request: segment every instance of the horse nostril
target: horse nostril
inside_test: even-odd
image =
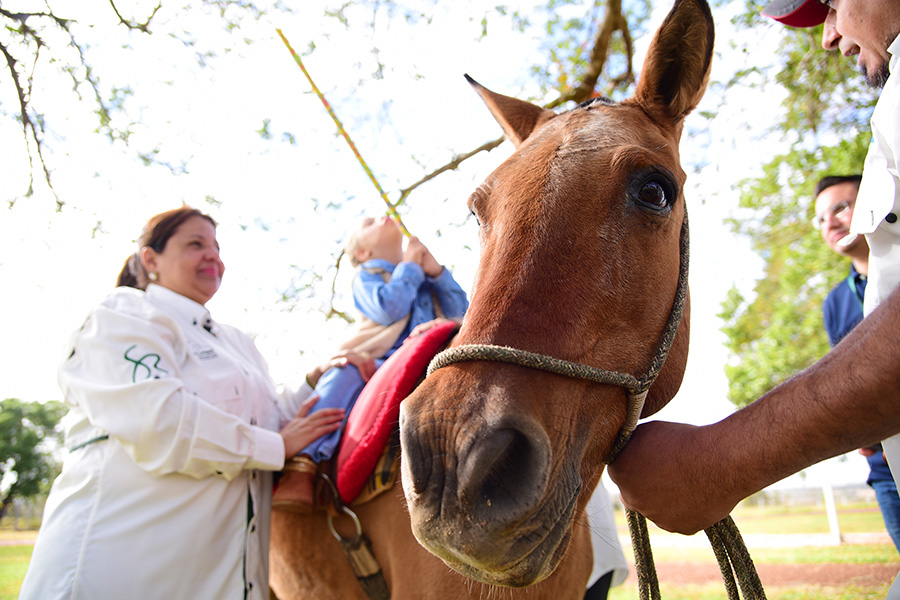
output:
[[[485,430],[470,447],[464,458],[460,459],[460,466],[458,494],[461,505],[471,513],[489,509],[517,512],[516,507],[532,506],[542,495],[546,487],[548,458],[546,453],[521,430],[507,427],[501,429]]]
[[[431,473],[431,454],[423,452],[424,448],[419,442],[419,433],[414,425],[409,423],[404,412],[401,407],[400,421],[401,441],[401,460],[402,476],[404,488],[409,487],[406,493],[422,494],[427,489]]]

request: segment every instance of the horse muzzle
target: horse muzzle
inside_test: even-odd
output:
[[[402,479],[414,536],[427,549],[459,573],[483,583],[513,587],[529,586],[552,574],[567,549],[577,500],[582,487],[574,459],[563,462],[571,466],[563,473],[553,464],[552,443],[543,427],[525,411],[512,409],[517,406],[496,389],[453,401],[454,410],[443,410],[433,400],[449,398],[436,376],[429,379],[401,405]]]

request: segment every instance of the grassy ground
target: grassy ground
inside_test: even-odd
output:
[[[863,588],[856,586],[848,586],[844,588],[799,586],[791,588],[766,589],[767,597],[782,600],[884,600],[889,586],[885,586],[878,588]],[[660,584],[660,597],[665,600],[723,600],[727,596],[722,584],[692,585],[675,586]],[[638,598],[638,592],[635,586],[624,585],[615,588],[610,592],[609,600],[633,600]]]
[[[854,565],[875,564],[896,565],[900,572],[900,555],[891,542],[881,544],[775,548],[749,548],[755,565],[802,564]],[[829,534],[829,524],[823,507],[753,507],[739,506],[732,516],[744,537],[765,534]],[[885,598],[890,582],[883,585],[869,586],[847,585],[838,588],[809,585],[796,586],[766,587],[767,597],[783,600],[873,600]],[[838,520],[842,534],[870,533],[884,532],[884,524],[877,504],[842,505],[838,509]],[[716,563],[710,547],[679,547],[662,544],[652,550],[656,564],[677,563],[689,570],[692,565]],[[716,583],[697,585],[670,585],[660,582],[660,596],[666,600],[720,600],[725,597],[724,585],[718,580]],[[638,597],[638,586],[629,582],[610,591],[610,600],[632,600]],[[674,535],[660,530],[651,523],[649,527],[651,541],[669,539]],[[623,514],[619,523],[621,533],[627,531]],[[627,547],[624,552],[632,565],[631,548]]]
[[[747,507],[739,506],[732,515],[736,523],[742,532],[763,534],[800,533],[812,534],[829,532],[829,524],[823,507]],[[877,504],[856,504],[841,506],[838,511],[838,519],[840,528],[843,533],[855,533],[884,531],[884,524]],[[786,518],[790,520],[790,531],[785,531]]]
[[[871,545],[851,545],[786,548],[751,548],[751,555],[756,565],[813,563],[826,564],[897,564],[900,571],[900,556],[891,543]],[[809,534],[828,533],[828,523],[823,508],[774,508],[738,507],[733,516],[743,535],[766,534]],[[0,523],[0,545],[14,540],[18,545],[0,546],[0,600],[15,600],[30,559],[34,532],[12,531],[8,523]],[[888,584],[874,587],[844,586],[839,589],[806,585],[793,587],[767,588],[768,597],[783,600],[872,600],[885,598]],[[876,504],[843,506],[838,508],[840,526],[843,533],[861,533],[884,532],[884,525]],[[696,563],[716,563],[709,547],[676,547],[661,543],[652,550],[656,563],[676,562],[689,566]],[[661,596],[666,600],[720,600],[726,596],[722,583],[701,585],[669,585],[661,583]],[[639,597],[636,585],[626,583],[611,590],[610,600],[633,600]],[[660,531],[650,524],[651,543],[673,535]],[[624,514],[616,514],[621,534],[627,535]],[[626,557],[631,561],[630,547],[625,547]]]
[[[806,546],[787,548],[754,548],[750,550],[754,563],[771,564],[867,564],[874,563],[883,564],[900,563],[900,556],[892,544],[879,544],[875,545]],[[697,548],[670,548],[653,548],[653,555],[655,562],[702,563],[713,563],[715,559],[711,547]],[[629,558],[630,547],[625,552]]]
[[[29,561],[31,556],[32,546],[28,545],[18,545],[14,546],[0,546],[0,600],[12,600],[16,599]],[[5,534],[0,539],[5,539]]]
[[[824,507],[811,506],[789,507],[782,506],[763,507],[739,505],[731,515],[743,534],[816,534],[829,532],[829,526]],[[838,521],[842,533],[884,532],[884,524],[878,505],[873,503],[861,503],[838,506]],[[624,525],[624,514],[621,521]]]
[[[854,545],[761,549],[750,550],[755,565],[800,564],[815,564],[840,565],[877,564],[896,565],[900,572],[900,557],[892,544]],[[839,587],[800,585],[773,587],[766,585],[767,597],[790,600],[873,600],[885,598],[891,583],[881,585],[869,586],[850,585]],[[718,580],[714,583],[699,585],[670,585],[660,582],[661,597],[667,600],[719,600],[725,597],[724,584]],[[697,564],[714,563],[715,559],[710,556],[712,551],[708,548],[664,548],[654,551],[654,559],[657,565],[667,562],[677,563],[687,570]],[[610,600],[632,600],[638,597],[637,586],[629,582],[610,591]]]

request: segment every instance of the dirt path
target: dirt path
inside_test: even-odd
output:
[[[756,566],[764,588],[774,587],[808,585],[817,585],[825,587],[846,587],[852,585],[863,587],[872,587],[893,582],[900,570],[900,564],[761,564]],[[660,583],[676,585],[722,583],[722,576],[716,564],[670,563],[656,563]],[[632,567],[626,582],[630,584],[637,584],[637,577]]]
[[[0,539],[0,546],[31,545],[33,545],[37,536],[37,531],[27,531],[25,532],[5,532]]]

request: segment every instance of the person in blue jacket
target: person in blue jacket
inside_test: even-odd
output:
[[[849,231],[861,179],[861,175],[823,177],[817,184],[815,190],[815,204],[816,214],[812,223],[820,232],[825,242],[836,252],[851,259],[851,265],[849,275],[829,293],[823,305],[824,322],[832,347],[839,343],[863,318],[863,304],[868,272],[869,247],[864,237],[853,234]],[[870,469],[867,482],[875,491],[887,530],[900,552],[900,497],[890,469],[885,459],[881,443],[858,450],[867,459]]]
[[[468,306],[467,296],[448,270],[438,262],[424,244],[417,237],[411,237],[403,249],[403,234],[394,220],[385,216],[380,218],[366,218],[350,236],[344,253],[357,269],[352,285],[354,304],[361,314],[359,328],[356,334],[342,346],[342,350],[351,350],[374,358],[373,368],[360,370],[355,364],[330,370],[317,382],[316,391],[321,397],[311,412],[326,408],[343,407],[347,415],[373,372],[410,336],[421,332],[439,322],[450,319],[460,322]],[[317,440],[286,465],[273,500],[273,508],[303,513],[312,507],[314,477],[319,464],[333,457],[340,438],[340,430]]]

